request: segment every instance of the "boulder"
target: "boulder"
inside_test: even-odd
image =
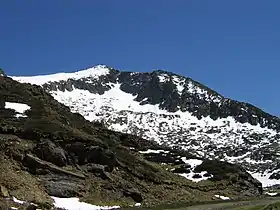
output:
[[[25,208],[27,209],[25,210],[37,210],[37,207],[39,206],[32,204],[31,204]]]
[[[9,193],[6,187],[5,187],[1,185],[0,188],[0,196],[3,197],[9,197]]]
[[[45,188],[47,193],[51,196],[60,197],[74,197],[81,196],[81,194],[84,188],[85,188],[79,181],[74,178],[66,177],[54,176],[56,177],[51,177],[42,179],[42,184]]]
[[[52,163],[58,166],[65,166],[67,163],[67,156],[65,151],[59,146],[55,145],[52,141],[48,140],[43,140],[42,142],[37,145],[34,149],[34,153],[41,159]]]
[[[249,196],[258,196],[262,194],[263,192],[262,184],[257,180],[252,177],[245,169],[240,166],[233,164],[216,160],[204,160],[202,164],[196,167],[194,170],[195,173],[199,173],[203,171],[207,171],[208,173],[212,175],[209,179],[209,180],[218,182],[219,181],[228,181],[234,188],[240,192],[239,195],[244,197]]]
[[[144,200],[143,199],[141,192],[137,189],[133,188],[134,189],[127,189],[123,191],[125,192],[123,192],[125,196],[130,197],[131,197],[135,202],[140,203]]]
[[[103,174],[104,172],[109,170],[110,169],[106,166],[98,164],[94,164],[92,162],[91,164],[87,164],[85,167],[85,168],[88,172],[95,173],[101,173]]]
[[[108,166],[108,171],[112,171],[116,164],[116,158],[113,152],[110,151],[105,149],[98,146],[91,146],[86,153],[86,162],[89,163],[93,163],[97,164],[104,165]]]
[[[185,165],[183,165],[178,168],[176,168],[171,172],[176,173],[190,173],[191,172],[190,169],[191,166],[187,164]]]

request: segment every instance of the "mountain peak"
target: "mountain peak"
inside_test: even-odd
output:
[[[92,68],[74,73],[49,75],[42,86],[46,90],[58,101],[70,107],[72,112],[81,113],[88,121],[102,121],[106,127],[116,131],[140,136],[149,140],[154,140],[161,144],[171,147],[177,147],[190,152],[196,156],[241,163],[245,161],[246,169],[253,173],[256,169],[268,177],[272,176],[272,170],[278,170],[280,162],[278,155],[279,146],[277,146],[280,138],[280,119],[273,116],[252,105],[226,98],[204,85],[190,78],[162,70],[157,70],[150,72],[129,72],[121,71],[100,65]],[[37,85],[41,76],[27,79]],[[22,77],[14,79],[22,82]]]
[[[16,77],[12,77],[12,78],[17,80],[17,81],[25,83],[29,83],[38,85],[42,85],[47,83],[63,81],[66,81],[70,79],[76,79],[87,78],[92,77],[90,78],[98,79],[100,76],[109,74],[110,72],[110,68],[104,65],[97,65],[86,69],[74,72],[57,73],[48,75],[28,76]]]

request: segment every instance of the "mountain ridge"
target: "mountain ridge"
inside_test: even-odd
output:
[[[77,79],[69,79],[65,81],[45,83],[40,85],[46,90],[57,100],[70,107],[71,111],[82,114],[85,118],[91,121],[101,121],[110,129],[139,136],[172,147],[182,148],[202,157],[215,158],[245,165],[247,169],[260,178],[259,173],[269,177],[278,177],[279,161],[278,155],[280,135],[280,119],[246,102],[241,102],[224,97],[215,91],[192,79],[162,70],[153,71],[149,73],[135,72],[124,72],[103,66],[107,73],[96,77],[88,77]],[[21,82],[30,82],[30,78],[12,77]]]
[[[240,199],[245,197],[260,196],[263,192],[261,183],[255,179],[240,166],[216,160],[206,160],[195,156],[186,151],[163,146],[136,136],[109,130],[101,124],[88,122],[81,114],[70,112],[70,108],[57,101],[41,87],[17,82],[8,77],[2,76],[0,82],[0,185],[1,189],[0,200],[0,208],[2,204],[9,208],[15,205],[28,205],[34,203],[42,209],[52,209],[52,197],[67,197],[77,197],[88,203],[101,206],[129,206],[139,202],[144,206],[152,206],[157,204],[174,202],[174,200],[182,202],[218,200],[223,196],[232,199]],[[15,203],[19,198],[23,202]]]

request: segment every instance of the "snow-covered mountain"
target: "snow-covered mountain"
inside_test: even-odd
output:
[[[136,135],[173,147],[185,149],[197,156],[213,159],[225,160],[229,162],[241,164],[266,186],[280,183],[280,148],[279,143],[280,119],[269,114],[247,103],[240,102],[226,98],[207,87],[191,79],[170,72],[159,70],[148,73],[124,72],[102,65],[72,73],[61,73],[50,75],[27,77],[11,77],[15,80],[42,86],[58,100],[71,108],[72,112],[78,112],[91,121],[101,121],[110,129]]]

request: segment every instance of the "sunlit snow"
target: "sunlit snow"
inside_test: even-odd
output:
[[[191,166],[190,171],[190,173],[177,173],[177,174],[186,178],[194,182],[199,182],[204,180],[208,180],[210,178],[214,176],[210,174],[206,171],[203,171],[199,173],[192,172],[195,168],[203,163],[203,161],[198,159],[187,159],[186,157],[182,157],[181,160],[185,163]],[[194,178],[194,176],[199,176],[199,178]],[[207,175],[207,176],[204,175],[208,174]]]
[[[18,204],[22,204],[21,205],[25,203],[25,201],[22,201],[18,199],[15,197],[13,197],[13,201]]]
[[[229,197],[218,195],[216,195],[214,196],[223,200],[230,200],[230,198]]]
[[[93,78],[98,79],[100,76],[109,74],[110,70],[105,66],[103,65],[99,65],[94,67],[76,72],[70,73],[59,73],[48,75],[44,75],[28,77],[11,77],[14,79],[20,82],[29,83],[38,85],[42,85],[49,82],[57,82],[63,80],[65,81],[69,79],[78,79],[90,77]]]
[[[279,194],[276,192],[266,192],[264,193],[270,196],[275,196]]]
[[[280,180],[273,179],[269,179],[269,177],[270,177],[272,173],[263,173],[265,174],[259,173],[255,173],[249,172],[254,178],[261,182],[263,187],[267,187],[272,186],[278,184],[280,184]]]
[[[98,206],[79,201],[79,198],[64,198],[52,197],[52,198],[55,202],[54,201],[54,206],[59,208],[63,208],[67,210],[100,210],[117,209],[121,207],[119,206]]]
[[[155,150],[149,149],[145,151],[139,151],[139,153],[145,154],[156,153],[154,154],[165,153],[169,153],[169,151],[161,150]]]
[[[188,164],[193,168],[197,167],[197,166],[202,164],[203,161],[202,160],[194,159],[188,159],[185,157],[183,157],[181,158],[184,163]]]
[[[188,173],[176,173],[179,175],[185,177],[185,178],[194,182],[199,182],[204,180],[208,180],[209,178],[213,177],[212,175],[206,176],[204,175],[209,173],[207,171],[203,171],[199,173],[192,172]],[[194,176],[201,176],[198,178],[194,178]]]
[[[31,107],[26,104],[11,102],[5,102],[5,109],[12,109],[16,111],[18,113],[14,116],[17,117],[26,117],[26,115],[24,115],[24,112],[30,109]]]

